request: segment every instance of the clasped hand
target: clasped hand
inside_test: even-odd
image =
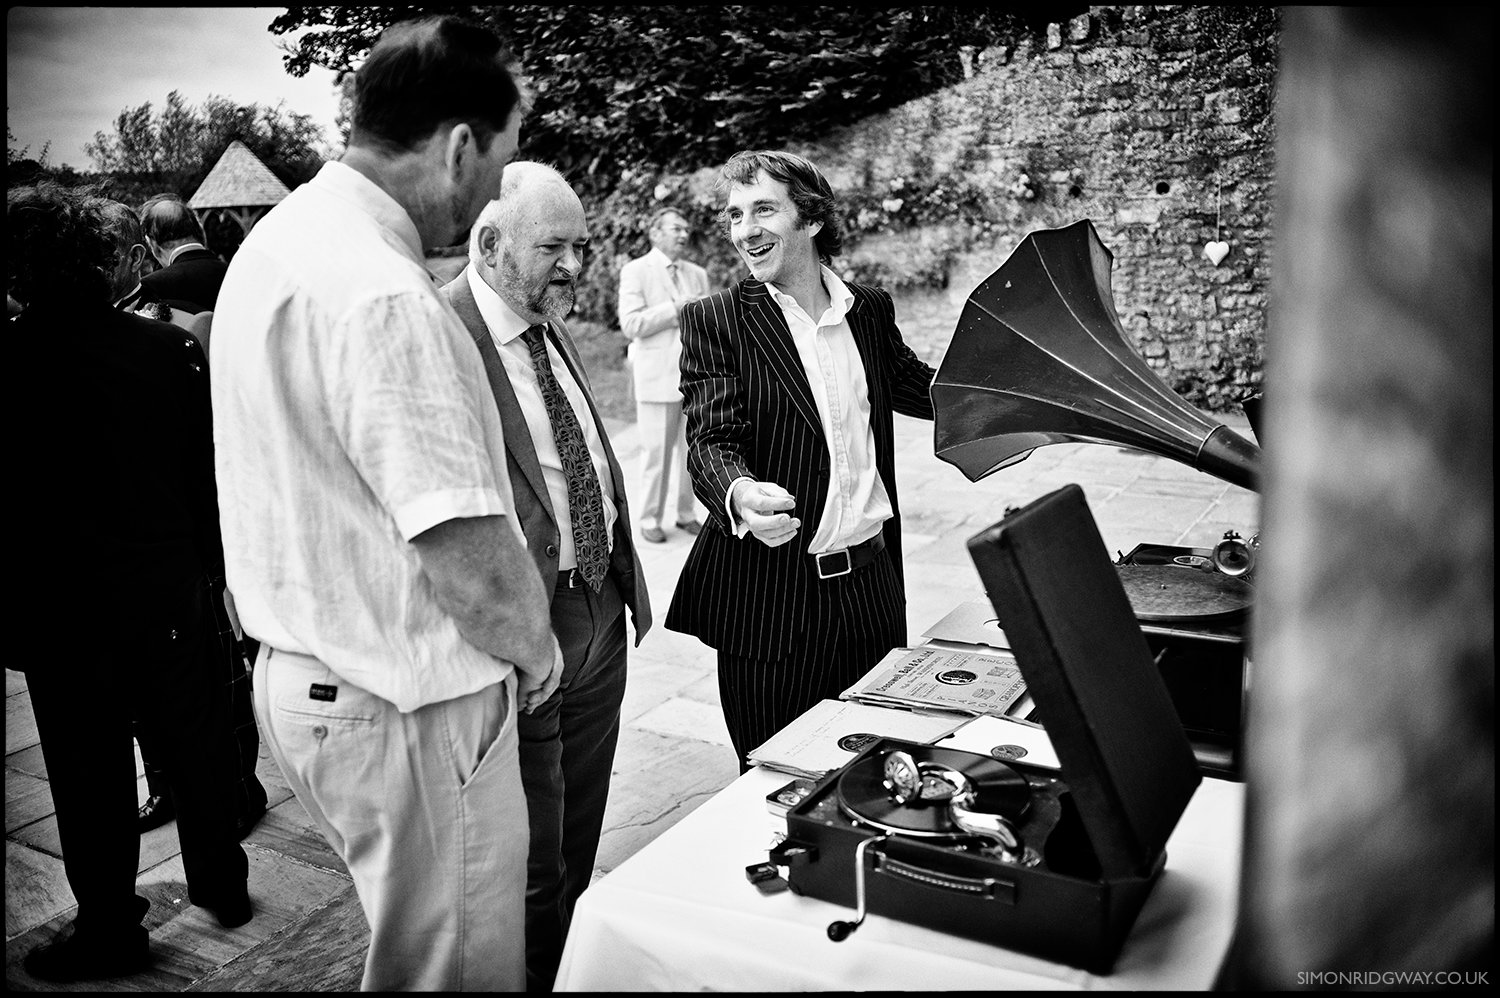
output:
[[[544,674],[517,669],[518,682],[517,694],[522,712],[530,714],[553,694],[559,685],[563,669],[563,658],[561,650],[554,635],[552,642],[553,653],[550,669]]]
[[[795,498],[783,488],[775,483],[746,481],[735,488],[734,499],[735,511],[739,519],[758,540],[770,547],[776,547],[792,539],[800,528],[801,520],[788,512],[795,508]]]

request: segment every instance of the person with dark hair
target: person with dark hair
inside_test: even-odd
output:
[[[424,267],[424,247],[456,244],[499,189],[526,110],[505,49],[490,31],[443,17],[399,24],[384,32],[355,76],[353,124],[347,150],[258,221],[234,256],[219,295],[210,368],[228,581],[246,633],[260,642],[252,686],[262,735],[294,794],[350,869],[371,934],[362,985],[364,990],[519,990],[525,986],[524,917],[529,830],[518,758],[518,714],[545,703],[558,685],[562,656],[549,622],[548,598],[525,543],[509,478],[502,427],[478,348]]]
[[[218,735],[229,740],[234,769],[221,776],[234,787],[237,837],[243,840],[265,812],[268,797],[256,774],[259,741],[252,706],[244,646],[236,632],[232,599],[217,592],[214,600],[222,654],[215,672],[225,687],[231,722]],[[162,753],[151,728],[137,721],[136,734],[146,778],[147,798],[138,811],[138,829],[143,834],[171,822],[177,814]],[[98,204],[124,258],[120,282],[131,282],[144,262],[150,242],[136,213],[120,201],[102,200]],[[165,322],[173,322],[172,310],[156,315],[148,306],[134,311]],[[203,346],[197,330],[189,329]],[[215,562],[222,562],[222,553],[218,555]]]
[[[356,75],[350,145],[389,152],[413,152],[427,145],[438,129],[464,123],[483,151],[497,135],[503,138],[515,121],[508,110],[526,104],[515,75],[515,58],[490,30],[454,17],[397,23],[382,34],[383,47],[372,52]]]
[[[52,792],[67,877],[79,908],[71,929],[24,958],[26,972],[41,980],[74,982],[142,971],[149,962],[147,932],[141,921],[150,904],[134,892],[140,841],[135,825],[137,795],[131,717],[151,732],[179,814],[178,829],[190,903],[209,908],[227,928],[251,919],[247,858],[235,836],[228,750],[229,703],[218,667],[224,654],[214,608],[223,580],[206,362],[195,339],[173,326],[111,308],[111,302],[135,279],[130,251],[139,235],[120,220],[135,220],[128,207],[47,183],[8,191],[6,225],[9,291],[25,308],[12,322],[18,349],[41,364],[60,337],[67,343],[71,396],[27,433],[27,446],[34,449],[27,480],[44,484],[50,511],[66,529],[49,532],[37,592],[84,597],[76,623],[96,650],[59,660],[56,648],[11,658],[25,673]]]
[[[642,502],[639,514],[642,538],[653,543],[665,542],[664,522],[669,505],[674,508],[676,528],[695,536],[701,528],[686,463],[686,447],[680,386],[680,312],[686,303],[709,293],[709,280],[704,268],[682,257],[692,231],[683,213],[673,208],[663,208],[653,216],[647,233],[652,247],[649,253],[625,263],[620,272],[618,316],[622,332],[628,339],[642,459]],[[669,499],[669,486],[674,474],[678,481],[674,501]]]
[[[551,991],[575,903],[592,878],[617,742],[627,663],[625,608],[631,608],[637,645],[652,623],[647,586],[631,536],[624,480],[575,346],[563,320],[571,312],[589,233],[582,203],[563,176],[543,163],[523,162],[508,167],[500,196],[481,213],[470,240],[470,266],[442,290],[473,336],[484,361],[505,432],[509,476],[527,544],[550,598],[550,617],[565,658],[560,687],[546,703],[520,721],[520,757],[531,828],[526,920],[528,989]]]
[[[121,268],[116,285],[123,283],[133,289],[117,303],[115,307],[128,308],[138,295],[140,278],[156,269],[156,263],[148,247],[137,214],[124,203],[101,196],[96,199],[95,206],[101,212],[108,230],[114,234],[117,243],[125,248],[117,261]],[[163,321],[170,321],[165,311],[160,313],[150,309],[135,307],[129,310]]]
[[[193,212],[181,198],[174,194],[159,194],[147,200],[140,208],[139,216],[146,246],[160,267],[142,277],[136,299],[140,304],[159,303],[191,316],[214,309],[228,265],[208,249],[202,227]]]
[[[683,307],[682,384],[692,479],[710,517],[685,561],[666,619],[667,628],[693,634],[717,650],[721,707],[742,771],[749,752],[822,699],[835,697],[907,638],[893,437],[893,412],[933,419],[929,390],[935,372],[904,344],[889,293],[876,287],[844,283],[828,265],[842,249],[842,220],[832,189],[814,163],[788,152],[738,152],[721,169],[718,191],[725,233],[751,273],[735,287]]]

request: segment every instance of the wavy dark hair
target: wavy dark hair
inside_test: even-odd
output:
[[[755,150],[736,153],[723,166],[715,186],[716,197],[724,198],[731,184],[751,184],[760,172],[785,184],[803,227],[817,221],[822,223],[822,228],[814,237],[815,246],[823,263],[827,264],[843,250],[843,217],[842,210],[827,180],[812,162],[798,155],[782,151]],[[719,221],[727,238],[729,231],[727,209],[720,209]]]
[[[515,59],[499,38],[486,28],[450,15],[398,23],[384,31],[355,75],[351,144],[380,146],[406,151],[415,149],[440,129],[467,122],[475,133],[480,152],[487,152],[495,134],[505,129],[513,114],[525,114],[525,98],[514,74]]]
[[[51,301],[109,303],[117,253],[115,237],[104,215],[103,202],[96,187],[68,188],[51,180],[9,190],[7,194],[7,276],[10,295],[25,306]]]

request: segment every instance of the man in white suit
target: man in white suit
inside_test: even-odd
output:
[[[628,337],[643,463],[643,486],[639,517],[642,538],[659,543],[667,539],[663,528],[672,476],[677,477],[675,526],[694,536],[700,529],[691,482],[686,467],[686,448],[679,366],[681,353],[679,318],[683,304],[709,294],[707,271],[682,257],[692,231],[682,213],[668,207],[654,215],[648,234],[653,250],[625,264],[620,274],[618,315],[622,331]]]

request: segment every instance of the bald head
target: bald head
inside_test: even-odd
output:
[[[548,165],[533,161],[516,161],[506,166],[499,197],[487,204],[474,224],[470,240],[470,259],[477,260],[480,254],[479,235],[482,228],[487,225],[499,231],[512,230],[523,208],[534,207],[527,203],[539,197],[546,199],[578,202],[577,197],[562,174]]]
[[[583,265],[588,239],[588,229],[582,203],[564,177],[557,170],[540,163],[524,161],[507,165],[499,198],[489,203],[481,213],[471,236],[470,259],[477,272],[513,311],[531,323],[564,318],[572,311],[576,298],[576,282]]]

